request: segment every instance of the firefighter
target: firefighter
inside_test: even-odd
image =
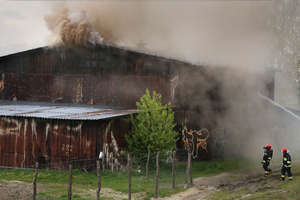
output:
[[[291,157],[286,148],[282,148],[283,158],[283,164],[281,170],[281,180],[284,181],[285,179],[285,175],[287,171],[288,177],[288,179],[291,180],[293,179],[291,171]]]
[[[267,144],[267,145],[263,147],[264,151],[263,159],[262,164],[263,164],[263,168],[265,171],[265,176],[269,175],[270,174],[272,170],[269,168],[270,162],[272,158],[273,154],[273,152],[272,148],[270,144]]]

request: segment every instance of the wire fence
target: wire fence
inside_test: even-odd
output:
[[[54,165],[61,166],[69,166],[63,169],[68,170],[69,175],[68,187],[68,200],[71,200],[74,195],[72,192],[73,174],[73,169],[78,168],[86,172],[88,168],[91,169],[96,170],[95,176],[97,177],[97,182],[96,199],[99,200],[102,183],[101,176],[102,172],[105,168],[103,158],[99,157],[101,158],[82,159],[63,161],[56,163],[52,163],[52,170]],[[33,174],[32,189],[32,199],[36,200],[38,193],[37,187],[38,179],[39,169],[47,168],[50,166],[46,163],[42,163],[36,162],[36,163],[25,168],[24,167],[20,167],[0,166],[0,169],[30,170],[31,170]],[[128,174],[128,199],[130,200],[132,197],[132,180],[133,162],[134,158],[128,153],[126,166],[123,167]],[[159,183],[160,171],[160,152],[157,152],[155,156],[155,178],[153,192],[154,190],[154,198],[158,198]],[[174,190],[176,186],[176,152],[174,151],[171,155],[168,162],[172,165],[171,169],[170,174],[172,174],[172,181],[169,183]],[[193,184],[192,179],[191,168],[192,154],[188,151],[186,166],[186,175],[184,188],[189,184],[191,185]],[[150,174],[147,171],[146,174]],[[148,166],[147,170],[150,168]]]

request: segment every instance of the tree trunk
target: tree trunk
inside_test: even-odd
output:
[[[155,189],[154,198],[158,198],[158,190],[159,184],[158,186],[159,172],[159,163],[160,153],[158,150],[156,157],[156,169],[155,184]]]

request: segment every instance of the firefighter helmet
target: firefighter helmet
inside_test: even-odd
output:
[[[266,147],[266,149],[271,149],[271,145],[269,144],[267,144]]]
[[[286,153],[287,151],[287,149],[286,148],[282,148],[282,153]]]

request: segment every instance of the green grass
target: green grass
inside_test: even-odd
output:
[[[48,170],[39,170],[38,179],[38,184],[42,184],[44,189],[39,194],[38,199],[43,200],[62,199],[66,199],[67,191],[67,185],[69,177],[68,171]],[[213,161],[192,162],[192,175],[194,178],[198,177],[214,175],[226,171],[236,170],[247,165],[246,161],[228,160],[217,160]],[[171,189],[171,184],[172,180],[171,173],[171,165],[167,164],[161,164],[159,186],[160,184],[159,195],[161,197],[167,196],[182,191],[185,178],[186,163],[178,163],[176,167],[176,183],[178,187],[175,190]],[[73,199],[82,200],[93,199],[92,196],[86,195],[76,195],[82,193],[82,190],[97,189],[97,177],[95,171],[86,173],[76,169],[73,172]],[[111,188],[117,191],[127,194],[128,192],[128,176],[126,172],[112,172],[106,170],[102,172],[102,188]],[[154,190],[154,181],[155,169],[151,169],[149,180],[146,180],[144,173],[138,173],[133,169],[132,176],[132,192],[137,193],[144,192],[147,200],[148,199],[153,196]],[[32,182],[34,173],[33,170],[7,169],[0,169],[0,181],[7,180],[14,180],[28,182]]]
[[[280,172],[276,173],[269,177],[256,183],[251,185],[252,188],[257,187],[257,191],[250,191],[250,185],[244,186],[231,190],[223,189],[209,196],[208,200],[220,200],[218,199],[227,200],[235,199],[252,200],[270,200],[268,199],[277,200],[300,200],[300,181],[299,177],[300,171],[300,167],[293,167],[292,170],[294,174],[294,180],[290,181],[286,180],[285,182],[280,181]],[[267,185],[268,187],[263,188]]]

